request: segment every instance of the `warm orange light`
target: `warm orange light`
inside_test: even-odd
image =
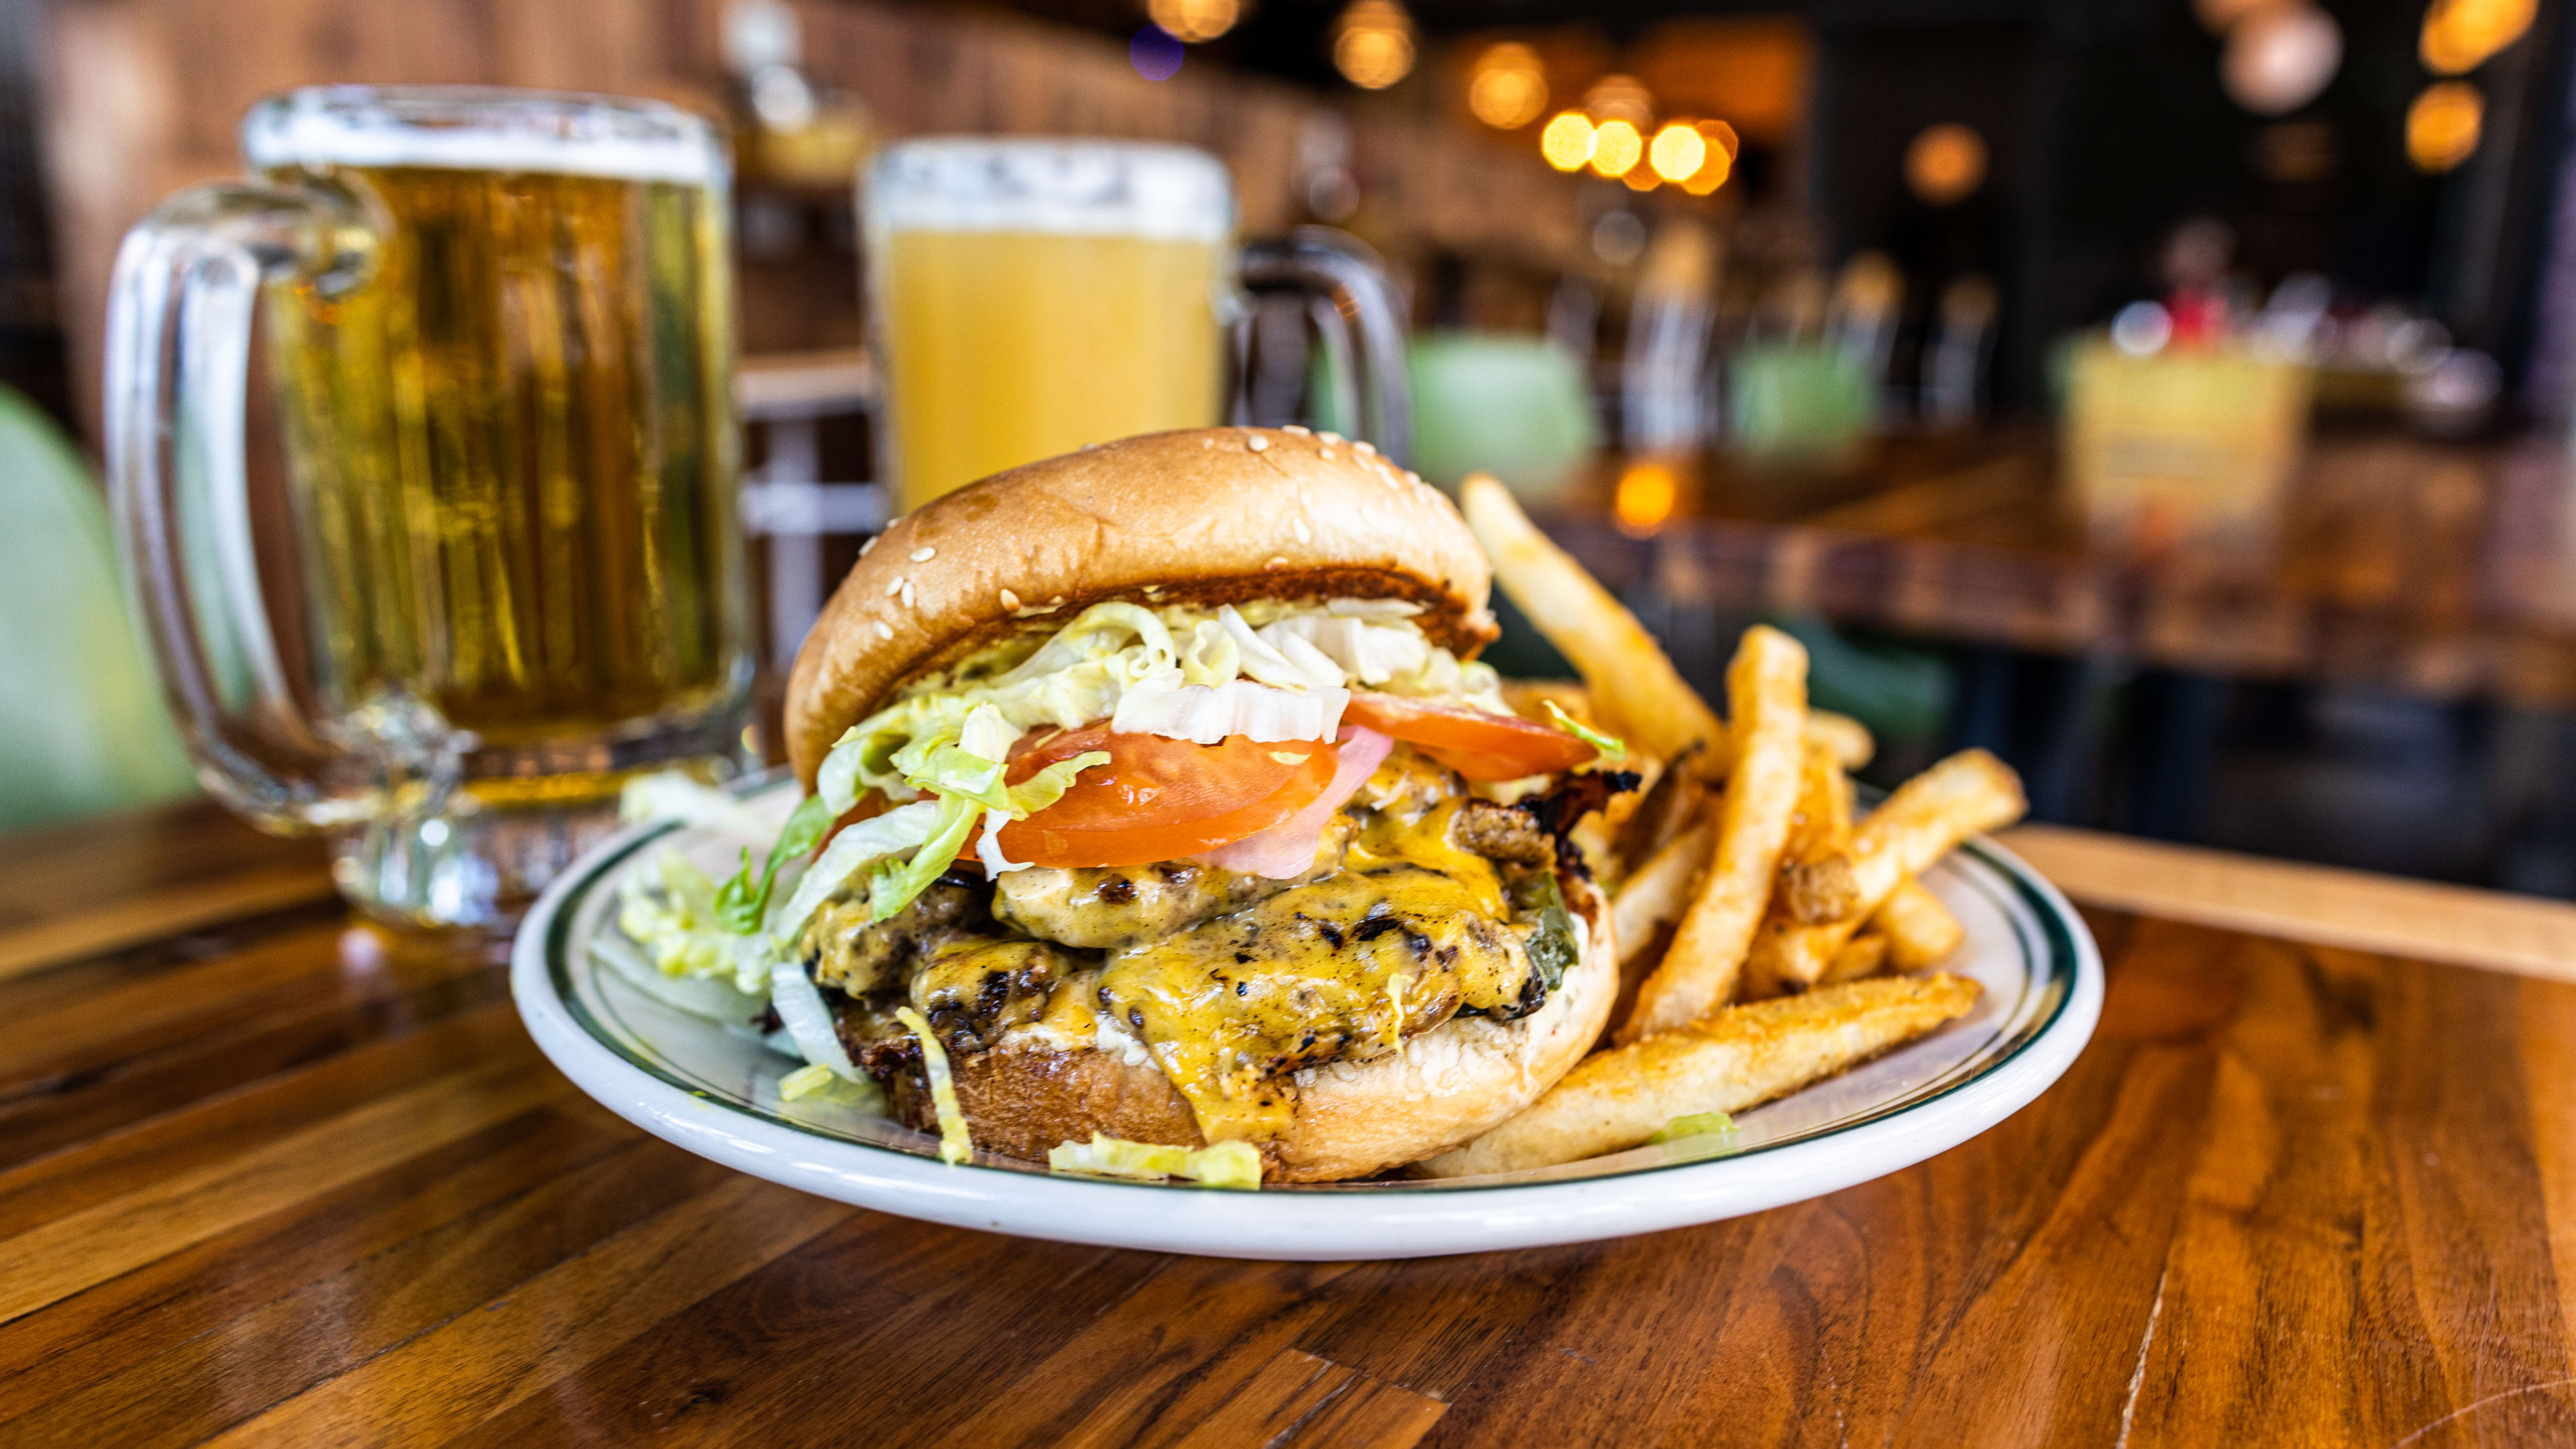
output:
[[[2427,68],[2438,74],[2453,75],[2469,71],[2522,38],[2536,18],[2537,0],[2433,0],[2423,22],[2419,45],[2420,57]]]
[[[1656,462],[1640,462],[1630,465],[1619,478],[1614,497],[1614,521],[1621,532],[1632,537],[1647,537],[1656,532],[1673,514],[1678,494],[1678,479],[1669,467]]]
[[[1595,131],[1590,165],[1595,174],[1605,178],[1620,177],[1637,164],[1643,153],[1643,142],[1637,127],[1625,120],[1614,119],[1603,122]]]
[[[1561,171],[1571,172],[1583,168],[1592,158],[1596,143],[1596,132],[1591,120],[1580,112],[1566,111],[1553,118],[1543,130],[1541,136],[1542,154],[1551,166]]]
[[[1980,135],[1970,127],[1955,123],[1944,123],[1925,128],[1909,145],[1903,164],[1908,186],[1920,200],[1931,206],[1949,206],[1965,198],[1980,187],[1987,171],[1987,149]]]
[[[1200,43],[1215,39],[1232,29],[1241,17],[1240,0],[1148,0],[1148,15],[1157,26],[1185,43]]]
[[[1501,130],[1515,130],[1527,125],[1543,114],[1550,94],[1542,65],[1535,51],[1523,44],[1504,42],[1488,47],[1472,66],[1468,95],[1469,110],[1483,123]]]
[[[1413,68],[1415,50],[1411,17],[1396,0],[1354,0],[1337,21],[1333,52],[1334,65],[1347,81],[1364,89],[1384,89],[1402,79]]]
[[[1721,188],[1731,176],[1731,169],[1740,150],[1740,142],[1734,128],[1722,119],[1699,122],[1696,129],[1706,146],[1701,165],[1682,182],[1685,191],[1696,196],[1707,196]]]
[[[1656,189],[1663,182],[1648,163],[1640,162],[1618,178],[1632,191],[1643,193]]]
[[[1709,149],[1706,139],[1690,124],[1678,121],[1668,123],[1656,132],[1649,148],[1649,159],[1656,174],[1666,181],[1681,182],[1695,175],[1706,161]]]
[[[1651,121],[1654,107],[1652,95],[1642,82],[1626,74],[1612,74],[1599,79],[1585,94],[1583,109],[1599,120],[1623,120],[1642,130]]]
[[[2418,169],[2432,174],[2447,171],[2467,160],[2476,150],[2482,132],[2483,96],[2475,86],[2463,81],[2443,81],[2427,87],[2410,106],[2406,120],[2405,139],[2408,158]]]

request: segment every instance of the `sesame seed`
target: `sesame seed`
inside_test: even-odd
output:
[[[1301,544],[1311,542],[1313,532],[1303,519],[1292,520],[1294,532]]]
[[[906,580],[899,576],[889,582],[885,593],[889,596],[894,596],[901,593],[906,584]]]
[[[1326,431],[1316,434],[1325,444],[1339,444],[1346,441],[1342,436],[1333,432]]]
[[[1372,444],[1364,440],[1360,440],[1353,443],[1354,450],[1362,456],[1373,456],[1376,451]]]
[[[859,551],[859,556],[864,557],[879,541],[882,535],[874,535],[864,541]]]
[[[1265,570],[1275,570],[1285,568],[1288,564],[1288,560],[1283,556],[1275,556],[1265,562],[1264,566]]]
[[[1328,461],[1332,460],[1335,455],[1333,450],[1330,446],[1326,446],[1319,449],[1319,455],[1321,459]]]
[[[1213,437],[1203,437],[1202,442],[1203,449],[1212,449],[1213,445]]]
[[[911,561],[918,563],[928,561],[935,557],[936,553],[935,547],[926,546],[915,550],[909,555]]]
[[[1305,426],[1291,423],[1283,426],[1282,431],[1293,435],[1304,436],[1310,435],[1310,430]]]
[[[1247,441],[1247,446],[1250,451],[1257,452],[1266,451],[1269,441],[1264,437],[1257,434],[1250,437]]]
[[[1411,470],[1407,470],[1404,476],[1410,482],[1420,485],[1423,481],[1418,473]]]
[[[902,585],[901,596],[901,601],[905,607],[910,608],[915,606],[917,597],[916,589],[911,581],[905,580]]]
[[[1021,600],[1011,589],[1005,588],[999,591],[999,601],[1004,610],[1015,611],[1021,607]]]
[[[893,636],[893,632],[889,624],[879,619],[875,624],[875,629],[881,641],[890,641]]]

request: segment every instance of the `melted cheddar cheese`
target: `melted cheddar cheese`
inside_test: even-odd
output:
[[[1492,863],[1449,842],[1455,800],[1405,818],[1373,814],[1355,838],[1343,870],[1237,912],[1110,956],[1099,980],[1102,999],[1146,1044],[1192,1107],[1207,1141],[1257,1140],[1278,1135],[1292,1119],[1297,1068],[1338,1060],[1361,1060],[1397,1049],[1405,1038],[1436,1027],[1462,1009],[1484,1010],[1515,1001],[1530,967],[1519,937],[1505,925],[1509,906]]]

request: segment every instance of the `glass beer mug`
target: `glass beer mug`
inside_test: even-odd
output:
[[[657,103],[493,90],[322,88],[260,102],[241,127],[250,178],[175,195],[128,235],[117,262],[108,323],[106,447],[121,545],[174,709],[206,787],[266,829],[328,833],[341,890],[367,912],[404,925],[503,926],[580,850],[614,825],[615,797],[628,774],[675,765],[717,778],[743,762],[750,662],[737,492],[726,166],[716,138],[701,120]],[[245,463],[245,399],[255,309],[281,421],[285,507],[252,492]]]
[[[1411,451],[1401,329],[1383,273],[1358,244],[1322,227],[1234,246],[1235,207],[1228,174],[1217,157],[1183,146],[1098,140],[932,138],[889,146],[868,169],[862,185],[872,340],[888,393],[880,421],[880,469],[903,512],[993,472],[1136,433],[1216,424],[1225,416],[1226,342],[1237,286],[1313,292],[1337,378],[1358,374],[1355,415],[1369,441],[1400,461]]]

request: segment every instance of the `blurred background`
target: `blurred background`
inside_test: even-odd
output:
[[[1140,137],[1204,147],[1231,169],[1246,237],[1329,225],[1383,257],[1408,323],[1415,466],[1438,484],[1489,469],[1655,628],[1712,695],[1725,643],[1756,618],[1791,628],[1814,653],[1816,703],[1861,717],[1884,742],[1871,775],[1900,780],[1948,750],[1982,744],[2022,769],[2041,820],[2565,897],[2576,883],[2576,516],[2567,467],[2576,391],[2576,180],[2567,14],[2533,0],[1865,0],[1770,6],[1588,0],[1043,0],[981,7],[780,0],[0,0],[0,472],[0,828],[189,790],[135,652],[84,635],[122,608],[105,553],[26,547],[31,538],[105,538],[94,480],[104,297],[118,237],[173,189],[238,173],[236,121],[259,96],[314,82],[477,83],[656,96],[721,120],[734,152],[745,486],[765,699],[827,591],[889,509],[871,478],[875,403],[852,175],[888,139],[950,132]],[[1302,295],[1241,298],[1232,414],[1355,429],[1347,367]],[[1494,656],[1511,673],[1565,670],[1524,630]]]

